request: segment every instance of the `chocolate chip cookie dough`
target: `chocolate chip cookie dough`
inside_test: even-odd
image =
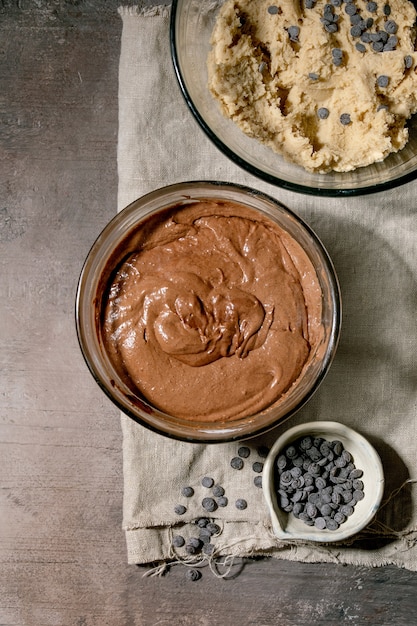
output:
[[[319,349],[323,336],[322,317],[322,293],[316,273],[307,255],[295,240],[274,222],[256,211],[232,202],[206,200],[168,209],[145,221],[123,242],[118,253],[121,259],[114,272],[114,257],[110,263],[104,300],[106,304],[101,321],[101,339],[114,366],[132,392],[168,414],[191,421],[229,421],[253,414],[279,401],[292,386],[297,384],[304,369]]]
[[[328,2],[321,0],[227,0],[220,10],[212,35],[212,46],[208,60],[209,88],[225,113],[246,133],[272,148],[275,152],[313,172],[348,171],[382,160],[388,155],[403,148],[408,139],[407,119],[417,111],[416,28],[416,11],[412,2],[405,0],[332,0]]]

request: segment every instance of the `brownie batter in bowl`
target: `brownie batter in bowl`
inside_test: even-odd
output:
[[[223,441],[247,437],[268,429],[297,410],[314,391],[328,369],[336,347],[340,322],[338,285],[330,260],[317,238],[300,219],[269,197],[249,189],[228,184],[208,183],[184,183],[156,191],[135,202],[115,217],[93,246],[81,275],[77,297],[77,326],[80,344],[88,365],[101,386],[121,409],[144,425],[170,436],[193,441]]]

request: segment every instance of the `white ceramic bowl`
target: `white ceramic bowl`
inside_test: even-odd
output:
[[[286,161],[268,147],[244,134],[235,123],[225,117],[208,89],[207,58],[210,48],[210,39],[217,14],[222,4],[221,0],[173,0],[171,16],[171,51],[175,70],[182,93],[192,113],[202,129],[220,151],[248,172],[268,182],[290,190],[307,194],[326,196],[349,196],[382,191],[417,178],[417,114],[409,122],[409,141],[403,150],[389,156],[383,161],[345,173],[334,172],[325,174],[307,172],[301,167]]]
[[[340,542],[354,535],[367,526],[374,517],[378,509],[382,498],[384,487],[384,477],[382,465],[379,456],[371,444],[359,433],[340,423],[328,421],[321,421],[301,424],[288,430],[276,440],[266,460],[263,472],[263,491],[270,514],[274,533],[281,540],[297,540],[320,542]],[[329,441],[339,440],[352,455],[356,468],[363,470],[364,498],[357,503],[354,509],[354,513],[336,530],[321,530],[313,526],[309,526],[292,514],[284,512],[278,505],[276,490],[275,472],[276,460],[280,453],[291,443],[307,435],[315,437],[321,437]]]

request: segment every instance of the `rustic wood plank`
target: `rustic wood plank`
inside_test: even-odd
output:
[[[118,626],[243,624],[247,625],[372,624],[407,626],[417,621],[414,593],[417,574],[390,567],[372,569],[263,560],[248,562],[231,580],[217,580],[206,569],[200,582],[186,583],[183,567],[174,567],[163,578],[143,578],[146,569],[127,565],[122,527],[122,457],[118,411],[110,404],[89,375],[79,351],[74,328],[73,311],[76,283],[85,255],[101,228],[114,214],[116,205],[117,79],[121,26],[116,1],[60,0],[3,0],[0,5],[0,293],[1,309],[0,342],[0,625],[5,626]]]

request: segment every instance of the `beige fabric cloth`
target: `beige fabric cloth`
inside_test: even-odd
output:
[[[417,291],[417,182],[389,192],[357,198],[331,199],[308,197],[272,187],[247,174],[218,152],[197,125],[181,96],[170,60],[168,9],[161,7],[144,16],[141,10],[132,7],[119,9],[123,22],[119,79],[118,204],[120,209],[141,195],[166,184],[185,180],[212,179],[243,183],[271,194],[306,219],[328,248],[339,275],[344,303],[344,321],[339,349],[329,374],[309,404],[287,423],[259,441],[250,441],[251,455],[242,471],[231,470],[230,461],[237,451],[238,444],[200,445],[172,441],[150,432],[122,415],[124,474],[124,523],[129,563],[148,563],[172,557],[171,538],[173,533],[190,534],[191,520],[202,515],[201,498],[208,494],[200,481],[203,476],[211,476],[225,488],[230,504],[213,515],[224,530],[216,540],[217,549],[223,554],[242,555],[270,554],[276,557],[309,562],[326,561],[376,566],[391,563],[417,571],[417,548],[414,544],[417,516],[412,485],[407,485],[383,507],[379,518],[382,524],[373,527],[376,534],[367,533],[355,544],[328,548],[321,546],[281,546],[273,537],[261,490],[253,485],[252,462],[258,459],[256,450],[260,443],[269,443],[287,427],[309,420],[334,420],[346,423],[368,437],[381,455],[386,474],[386,498],[407,479],[417,477],[415,448],[417,424],[417,334],[416,329]],[[194,486],[197,495],[186,502],[180,493],[184,485]],[[233,503],[239,496],[248,499],[248,509],[238,512]],[[180,519],[173,511],[177,503],[187,504],[188,512]]]

